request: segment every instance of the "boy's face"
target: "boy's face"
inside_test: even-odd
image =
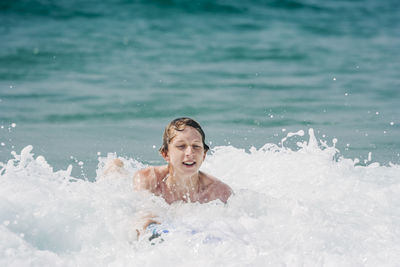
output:
[[[197,173],[201,165],[205,158],[206,154],[204,150],[201,134],[194,128],[189,126],[186,126],[183,131],[175,131],[175,135],[169,145],[167,153],[163,156],[166,161],[172,166],[175,173],[179,175],[193,175]]]

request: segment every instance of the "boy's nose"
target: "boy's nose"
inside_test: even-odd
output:
[[[187,146],[187,147],[185,151],[186,154],[188,155],[192,154],[193,150],[191,146]]]

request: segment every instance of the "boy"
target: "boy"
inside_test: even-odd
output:
[[[160,149],[160,153],[168,164],[163,166],[151,166],[141,170],[135,174],[133,179],[136,190],[147,190],[156,195],[163,197],[168,204],[178,201],[204,203],[218,199],[225,203],[232,193],[231,188],[216,178],[199,170],[209,148],[205,143],[205,135],[200,125],[192,119],[188,118],[177,118],[169,123],[165,129],[163,136],[163,144]]]

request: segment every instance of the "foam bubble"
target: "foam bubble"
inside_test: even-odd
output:
[[[197,203],[168,205],[161,199],[144,192],[134,192],[132,185],[132,174],[146,165],[132,159],[120,158],[114,153],[100,158],[95,182],[71,177],[72,166],[55,171],[43,156],[34,156],[33,146],[27,146],[19,153],[13,152],[14,158],[0,165],[0,237],[1,264],[7,266],[17,262],[21,265],[53,265],[57,266],[98,265],[144,265],[211,266],[216,265],[281,266],[318,266],[322,264],[330,266],[395,266],[400,260],[398,250],[400,227],[398,220],[400,216],[400,165],[382,166],[368,157],[368,165],[361,166],[358,159],[347,159],[339,156],[337,148],[317,140],[312,129],[295,150],[287,148],[283,145],[266,144],[260,148],[253,147],[249,151],[231,146],[214,147],[201,169],[216,176],[231,186],[235,193],[225,205],[218,201],[201,205]],[[170,232],[163,237],[164,242],[153,245],[144,238],[137,241],[135,227],[137,216],[146,210],[156,213]],[[124,163],[124,169],[109,169],[111,162],[117,158]],[[304,132],[289,133],[286,138],[304,136]]]

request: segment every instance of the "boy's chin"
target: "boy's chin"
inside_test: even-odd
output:
[[[188,167],[189,166],[183,165],[182,165],[180,169],[183,173],[188,174],[193,174],[197,173],[199,169],[197,165],[196,163],[196,165]]]

